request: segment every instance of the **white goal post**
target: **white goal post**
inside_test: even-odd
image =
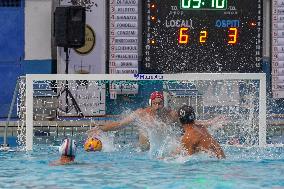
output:
[[[26,126],[26,150],[33,150],[33,135],[34,137],[33,128],[33,92],[34,90],[33,85],[35,81],[39,81],[54,80],[58,81],[71,80],[104,81],[119,81],[123,80],[130,81],[158,80],[166,80],[188,81],[211,80],[251,80],[259,80],[259,108],[258,113],[259,118],[258,143],[260,147],[266,146],[266,75],[263,73],[183,73],[179,74],[133,74],[129,75],[121,74],[27,74],[26,77],[26,102],[25,100],[26,110],[25,124]]]

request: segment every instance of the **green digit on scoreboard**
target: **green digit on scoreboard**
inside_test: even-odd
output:
[[[181,9],[200,10],[222,10],[227,9],[227,0],[180,0],[180,7]]]

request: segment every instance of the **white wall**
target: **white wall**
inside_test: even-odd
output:
[[[91,0],[95,4],[89,8],[93,11],[86,11],[86,22],[93,30],[95,34],[95,42],[93,50],[87,54],[82,55],[75,52],[74,49],[69,48],[70,52],[69,71],[70,74],[79,73],[77,72],[83,69],[92,74],[102,74],[106,73],[106,5],[106,0]],[[65,58],[65,53],[63,52],[63,48],[58,48],[57,59],[57,73],[65,73],[65,65],[66,67]],[[72,5],[69,0],[62,0],[59,4],[63,6],[65,5],[69,6]]]
[[[51,36],[52,34],[51,29],[52,5],[52,0],[26,0],[25,3],[25,60],[42,60],[51,59]]]

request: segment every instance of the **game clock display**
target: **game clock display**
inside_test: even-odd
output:
[[[140,73],[168,73],[191,72],[261,72],[260,62],[262,57],[262,0],[177,0],[173,1],[157,0],[145,0],[144,6],[143,25],[143,60],[140,69]]]
[[[198,10],[202,9],[213,10],[222,10],[227,9],[227,0],[180,0],[180,8],[183,9],[187,9]]]

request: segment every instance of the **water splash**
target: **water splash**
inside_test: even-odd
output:
[[[101,132],[101,133],[93,135],[92,137],[99,139],[102,143],[103,144],[102,149],[103,152],[113,152],[118,150],[118,146],[115,145],[114,140],[115,142],[115,137],[114,133],[110,132],[109,133]]]
[[[139,132],[148,137],[150,143],[149,156],[152,158],[159,158],[171,156],[172,153],[175,152],[178,147],[180,147],[180,141],[181,131],[177,124],[172,124],[166,123],[158,119],[149,119],[151,118],[147,119],[152,121],[148,121],[138,120],[136,123],[138,127]]]

